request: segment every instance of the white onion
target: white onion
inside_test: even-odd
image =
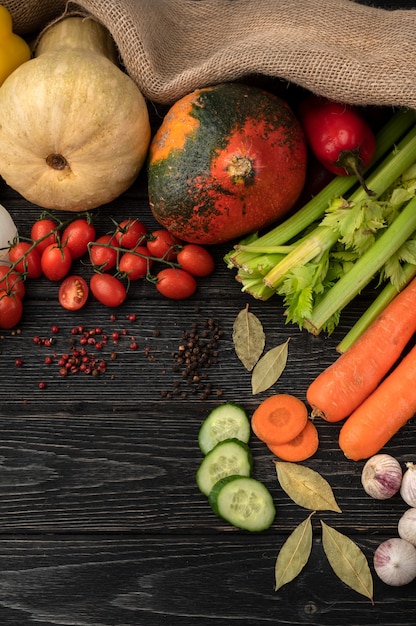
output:
[[[11,216],[5,208],[0,204],[0,264],[6,264],[9,262],[8,255],[8,249],[10,244],[16,237],[18,233],[17,228]]]

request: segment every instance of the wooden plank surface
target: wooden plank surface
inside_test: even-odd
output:
[[[407,507],[399,496],[382,502],[366,497],[359,482],[363,464],[346,460],[337,446],[339,425],[316,421],[321,441],[317,454],[305,464],[321,473],[330,483],[343,513],[323,512],[312,517],[314,536],[311,558],[297,580],[274,592],[274,563],[286,537],[309,513],[292,502],[278,484],[271,453],[253,436],[250,445],[254,460],[254,476],[267,484],[278,508],[275,522],[267,532],[252,535],[231,527],[215,516],[195,485],[195,473],[202,458],[196,438],[202,420],[214,406],[226,401],[240,402],[251,414],[261,399],[274,392],[290,392],[304,400],[308,383],[337,356],[335,346],[375,294],[371,286],[344,312],[340,326],[332,336],[314,337],[286,323],[278,298],[262,303],[244,295],[222,260],[230,245],[212,248],[217,263],[214,275],[200,281],[196,296],[183,302],[166,301],[146,280],[133,285],[126,302],[111,320],[110,311],[91,299],[84,309],[74,314],[63,310],[57,302],[58,285],[43,279],[27,282],[24,316],[18,330],[0,332],[0,623],[5,626],[52,625],[65,624],[89,626],[237,625],[280,624],[406,626],[414,622],[416,582],[402,588],[387,587],[375,577],[374,605],[341,582],[333,573],[321,547],[321,519],[357,542],[365,553],[373,573],[372,556],[378,543],[397,534],[397,521]],[[269,348],[290,338],[288,364],[280,380],[268,391],[253,397],[249,376],[235,354],[231,336],[234,318],[247,303],[263,324]],[[221,330],[216,362],[204,371],[204,385],[187,385],[174,356],[188,331],[205,328],[212,319]],[[109,336],[100,353],[108,370],[98,378],[81,374],[60,376],[58,360],[80,339],[72,331],[79,326]],[[111,219],[138,215],[150,229],[156,227],[148,207],[144,173],[129,191],[97,213],[96,226],[101,235],[111,227]],[[1,182],[0,202],[11,212],[23,236],[28,236],[31,222],[41,213]],[[414,460],[416,424],[412,420],[385,448],[402,462]],[[33,337],[52,338],[52,346],[36,345]],[[78,262],[74,266],[79,273],[90,276],[89,266]],[[114,331],[122,336],[115,346],[112,341]]]
[[[206,500],[196,489],[195,472],[202,457],[197,444],[198,427],[211,408],[224,401],[239,401],[251,413],[267,392],[253,397],[249,377],[234,353],[231,327],[238,312],[248,304],[264,325],[268,348],[290,337],[288,367],[270,392],[287,391],[305,399],[307,385],[320,370],[336,358],[335,345],[374,294],[369,288],[346,313],[335,335],[314,337],[285,324],[279,299],[261,303],[244,295],[221,259],[228,245],[213,249],[218,264],[214,275],[201,281],[196,297],[184,302],[166,301],[146,280],[134,286],[113,322],[109,310],[92,300],[78,314],[63,311],[56,300],[57,286],[44,279],[28,282],[24,316],[18,332],[4,331],[0,341],[1,419],[0,462],[0,616],[3,624],[36,624],[138,625],[234,623],[344,624],[408,624],[415,607],[414,583],[402,589],[389,588],[375,578],[375,606],[337,580],[322,552],[320,519],[357,541],[372,565],[372,554],[379,541],[396,534],[397,521],[406,507],[399,497],[380,503],[365,496],[359,483],[362,464],[346,461],[336,444],[339,426],[318,421],[320,451],[306,464],[321,473],[331,484],[343,514],[327,513],[313,517],[314,545],[311,559],[297,580],[274,592],[274,561],[286,537],[308,513],[291,502],[278,485],[272,455],[253,436],[254,475],[268,485],[277,505],[277,518],[270,531],[254,536],[227,526],[211,512]],[[213,390],[207,397],[183,383],[173,355],[192,325],[202,327],[212,318],[221,329],[217,362],[205,371]],[[116,347],[109,340],[101,353],[108,362],[107,372],[99,378],[78,374],[62,378],[56,359],[71,348],[72,329],[80,325],[109,334],[126,331]],[[156,226],[149,214],[143,178],[122,198],[100,211],[96,229],[106,231],[109,219],[138,213],[151,229]],[[2,202],[10,210],[23,235],[40,212],[3,185]],[[403,463],[414,456],[415,424],[411,421],[386,448]],[[50,348],[33,343],[33,336],[55,339]],[[89,268],[80,264],[76,267],[88,276]],[[129,348],[132,337],[138,344],[136,351]],[[52,356],[54,363],[47,365],[44,356]],[[135,321],[125,318],[134,312]]]

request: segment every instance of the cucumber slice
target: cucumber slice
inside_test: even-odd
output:
[[[252,456],[247,444],[237,439],[233,438],[218,443],[204,458],[200,465],[196,474],[196,480],[198,487],[203,494],[208,496],[212,488],[220,479],[230,475],[240,475],[249,476],[251,473],[253,462]]]
[[[236,438],[246,443],[249,441],[251,432],[249,420],[245,409],[235,403],[229,402],[220,405],[213,409],[203,422],[199,431],[198,438],[199,447],[204,455],[214,448],[216,444],[227,439]]]
[[[270,527],[274,520],[276,511],[271,494],[264,484],[253,478],[239,475],[226,477],[217,482],[209,494],[209,502],[214,512],[220,517],[229,523],[238,528],[252,532],[260,532]]]

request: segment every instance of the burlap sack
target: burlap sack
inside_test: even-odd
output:
[[[354,104],[402,105],[416,108],[416,10],[386,10],[358,4],[352,0],[80,0],[67,6],[65,0],[2,0],[13,16],[15,31],[24,35],[37,33],[51,20],[63,14],[66,8],[81,8],[103,23],[113,35],[126,69],[146,97],[158,103],[169,104],[197,87],[256,74],[281,78],[333,99]]]

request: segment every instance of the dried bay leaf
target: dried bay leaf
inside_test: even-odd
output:
[[[317,472],[307,467],[291,462],[277,461],[275,462],[277,477],[282,488],[295,503],[304,508],[311,510],[325,510],[342,513],[335,499],[332,489],[327,481]]]
[[[288,355],[288,347],[289,339],[284,343],[277,346],[268,351],[257,363],[254,368],[252,375],[252,393],[257,394],[270,388],[279,378],[283,372],[286,366]]]
[[[373,605],[373,580],[367,560],[360,548],[349,538],[329,526],[321,520],[323,548],[330,564],[336,575],[348,586],[362,595],[369,598]]]
[[[311,518],[314,513],[313,511],[291,534],[284,543],[277,557],[275,568],[275,592],[284,585],[290,582],[302,571],[308,560],[311,552],[313,535],[312,530]]]
[[[245,309],[241,310],[238,314],[233,325],[233,340],[235,351],[238,357],[248,371],[252,370],[263,352],[265,344],[265,334],[261,323],[257,316],[250,312],[247,305]]]

